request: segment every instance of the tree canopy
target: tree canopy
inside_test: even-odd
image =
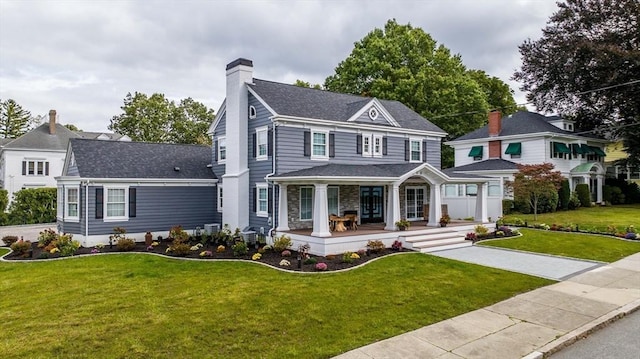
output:
[[[38,122],[40,118],[34,117],[33,118],[30,112],[24,109],[12,99],[8,99],[4,101],[0,100],[0,138],[16,138],[31,130]]]
[[[128,93],[124,100],[124,104],[121,108],[123,113],[112,118],[107,129],[128,136],[134,141],[169,143],[204,144],[210,144],[210,138],[205,133],[215,117],[214,112],[201,103],[189,98],[181,100],[179,104],[169,100],[163,94],[155,93],[150,96],[135,91],[134,95]]]
[[[506,183],[513,188],[514,198],[518,198],[525,201],[534,212],[534,219],[537,219],[538,208],[540,200],[545,197],[549,197],[553,195],[557,196],[557,192],[561,185],[563,178],[559,171],[554,171],[554,165],[550,163],[542,163],[544,164],[527,165],[517,164],[519,170],[514,176],[514,181]]]
[[[565,117],[575,119],[580,130],[600,129],[602,133],[621,138],[631,161],[640,164],[640,40],[639,31],[640,3],[636,0],[567,0],[558,4],[559,10],[551,16],[541,38],[537,40],[528,39],[519,47],[522,58],[522,68],[515,73],[513,78],[523,83],[521,90],[528,92],[527,98],[541,111],[556,112]]]
[[[443,45],[439,45],[432,37],[421,29],[399,24],[394,20],[389,20],[383,29],[374,29],[356,44],[350,55],[336,67],[335,74],[326,78],[324,87],[329,90],[400,101],[447,132],[450,140],[483,126],[487,120],[487,112],[494,107],[501,107],[504,114],[515,112],[515,102],[507,85],[497,86],[501,81],[482,72],[469,72],[464,65],[460,56],[451,54],[450,50]],[[443,167],[453,166],[453,151],[448,147],[443,149]],[[499,92],[494,97],[493,90]]]

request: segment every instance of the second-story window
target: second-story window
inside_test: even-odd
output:
[[[261,128],[256,130],[256,160],[262,160],[267,159],[268,133],[267,127]]]
[[[363,141],[363,156],[371,156],[371,145],[370,140],[371,142],[371,137],[366,135],[364,135],[362,139]]]
[[[22,175],[33,176],[49,176],[49,162],[42,160],[26,160],[22,162]]]
[[[421,141],[412,139],[411,141],[410,139],[410,162],[420,162],[422,161],[421,154]]]
[[[318,132],[314,131],[312,134],[312,149],[311,158],[328,158],[328,132]]]
[[[226,161],[226,138],[221,136],[218,140],[218,163],[222,163]]]
[[[382,136],[373,135],[373,156],[378,157],[382,156],[383,154],[383,147],[382,142],[383,144]]]

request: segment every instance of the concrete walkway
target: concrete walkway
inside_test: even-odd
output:
[[[604,265],[606,263],[584,260],[572,259],[570,258],[525,252],[490,247],[486,247],[474,245],[473,247],[467,247],[441,251],[430,253],[433,255],[475,264],[517,272],[555,280],[562,280],[573,276],[579,273]]]
[[[555,284],[528,292],[487,307],[350,351],[335,358],[344,359],[403,358],[439,359],[482,358],[504,359],[539,358],[556,351],[585,335],[619,318],[640,308],[640,252],[613,263],[592,269]]]

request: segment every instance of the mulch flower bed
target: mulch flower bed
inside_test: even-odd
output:
[[[298,251],[290,250],[290,256],[284,256],[270,248],[262,253],[260,259],[256,260],[251,259],[259,251],[252,247],[248,249],[248,253],[240,256],[234,256],[232,249],[227,245],[223,251],[217,252],[218,246],[214,245],[202,246],[196,250],[192,250],[185,256],[172,255],[167,249],[172,243],[163,241],[150,248],[143,242],[137,242],[132,250],[124,252],[117,249],[115,245],[111,247],[107,245],[100,249],[93,247],[86,248],[81,246],[75,253],[73,257],[93,255],[100,253],[152,253],[172,258],[185,258],[205,260],[228,259],[235,259],[260,262],[274,267],[294,271],[305,272],[333,271],[346,269],[357,266],[379,257],[399,252],[410,252],[410,250],[402,249],[396,250],[389,248],[382,249],[378,252],[364,251],[356,254],[360,257],[353,259],[351,263],[343,262],[343,253],[332,256],[320,256],[310,255],[306,258],[302,258],[298,267]],[[37,241],[31,244],[31,251],[26,257],[13,252],[5,256],[4,260],[29,261],[62,258],[59,253],[50,253],[37,246]],[[326,263],[326,269],[322,270],[316,269],[316,263]],[[289,261],[289,266],[282,265],[283,260]]]

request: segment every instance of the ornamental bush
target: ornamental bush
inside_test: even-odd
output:
[[[292,245],[293,244],[290,238],[291,237],[289,237],[285,235],[280,235],[282,236],[277,237],[274,239],[273,248],[276,252],[282,252],[285,250],[289,249]]]
[[[570,185],[569,187],[569,182],[567,179],[563,179],[561,183],[561,187],[558,191],[559,202],[558,203],[558,208],[562,209],[563,210],[568,210],[569,206],[569,201],[571,196]]]
[[[233,254],[235,257],[245,255],[248,253],[248,249],[247,244],[243,241],[238,241],[232,246]]]
[[[116,243],[116,248],[120,251],[130,251],[134,249],[136,245],[135,241],[133,239],[129,238],[120,238]]]
[[[9,247],[14,251],[15,255],[20,256],[26,257],[31,249],[31,242],[29,241],[25,241],[21,240],[14,243]]]
[[[4,237],[3,236],[2,240],[6,246],[10,246],[14,243],[18,241],[19,238],[16,236],[9,235]]]
[[[577,184],[575,189],[576,189],[577,196],[579,200],[582,207],[590,207],[591,205],[591,196],[588,184]]]

